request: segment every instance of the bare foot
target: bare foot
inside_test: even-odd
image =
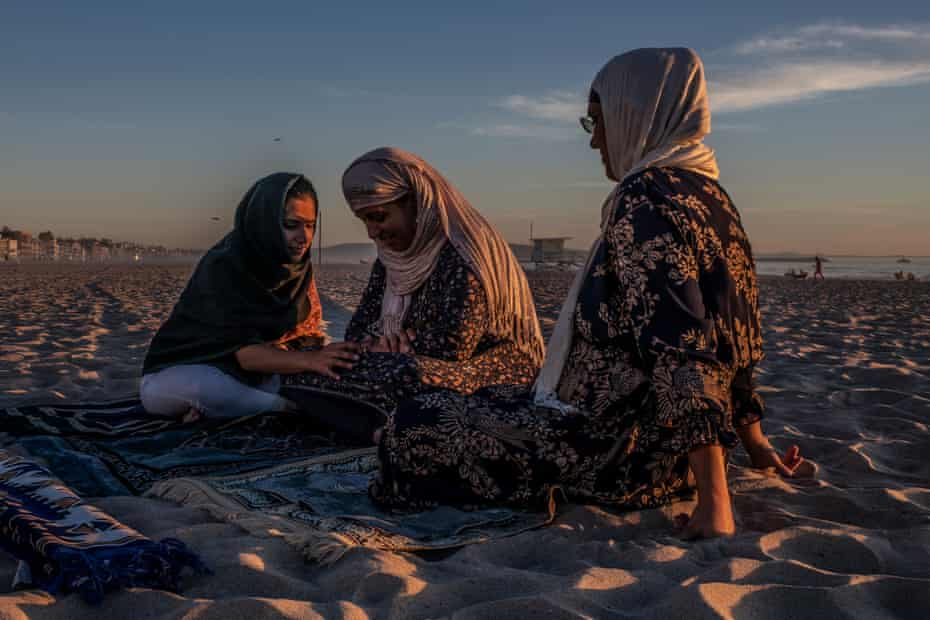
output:
[[[699,501],[698,505],[690,516],[683,513],[675,516],[675,524],[680,531],[678,536],[685,540],[692,540],[733,536],[736,530],[732,510],[728,503],[710,506]]]

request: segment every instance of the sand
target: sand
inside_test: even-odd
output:
[[[354,548],[335,566],[311,566],[281,540],[245,534],[233,525],[215,522],[199,511],[143,498],[100,498],[94,503],[151,537],[177,536],[199,551],[217,574],[188,579],[181,595],[141,589],[112,593],[100,609],[89,608],[76,596],[54,597],[38,592],[7,592],[16,562],[0,554],[0,618],[520,618],[634,617],[657,618],[930,618],[930,284],[917,282],[791,281],[777,277],[762,282],[767,356],[759,379],[769,408],[764,428],[778,447],[797,443],[819,469],[813,479],[785,480],[748,468],[746,456],[737,450],[729,474],[739,532],[734,538],[687,543],[675,538],[671,518],[693,506],[683,503],[661,510],[622,513],[591,506],[567,506],[550,528],[432,558]],[[190,267],[0,266],[0,406],[59,399],[87,400],[132,394],[148,338],[170,309]],[[320,279],[322,293],[350,307],[365,285],[364,267],[327,267]],[[530,273],[543,324],[550,328],[571,274]]]

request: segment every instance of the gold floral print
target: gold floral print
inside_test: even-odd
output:
[[[646,508],[668,503],[687,491],[687,453],[706,444],[735,445],[734,427],[760,420],[764,407],[754,385],[754,366],[763,356],[756,276],[751,249],[737,213],[722,187],[703,176],[682,170],[649,169],[624,183],[601,245],[585,277],[573,317],[574,338],[559,384],[558,397],[575,407],[573,411],[538,408],[528,399],[486,387],[470,397],[445,391],[421,395],[400,405],[386,428],[381,446],[382,480],[372,488],[372,498],[390,508],[403,509],[450,503],[467,505],[494,502],[538,506],[556,485],[572,499]]]

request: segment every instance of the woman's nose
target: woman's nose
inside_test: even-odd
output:
[[[378,236],[379,232],[379,227],[374,223],[368,222],[366,224],[367,232],[369,239],[375,240]]]

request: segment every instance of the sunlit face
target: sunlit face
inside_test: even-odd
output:
[[[399,200],[385,204],[367,207],[356,212],[356,216],[366,225],[368,237],[374,241],[379,248],[385,248],[395,252],[401,252],[408,249],[412,243],[416,232],[416,203],[407,196]]]
[[[595,121],[595,125],[590,142],[590,147],[600,152],[602,162],[605,168],[606,176],[613,181],[620,182],[614,176],[612,169],[610,157],[607,145],[604,119],[600,103],[589,102],[588,107],[588,115]]]
[[[289,256],[293,262],[300,262],[310,248],[315,233],[317,208],[316,201],[310,196],[298,196],[287,200],[285,207],[285,213],[282,227]]]

